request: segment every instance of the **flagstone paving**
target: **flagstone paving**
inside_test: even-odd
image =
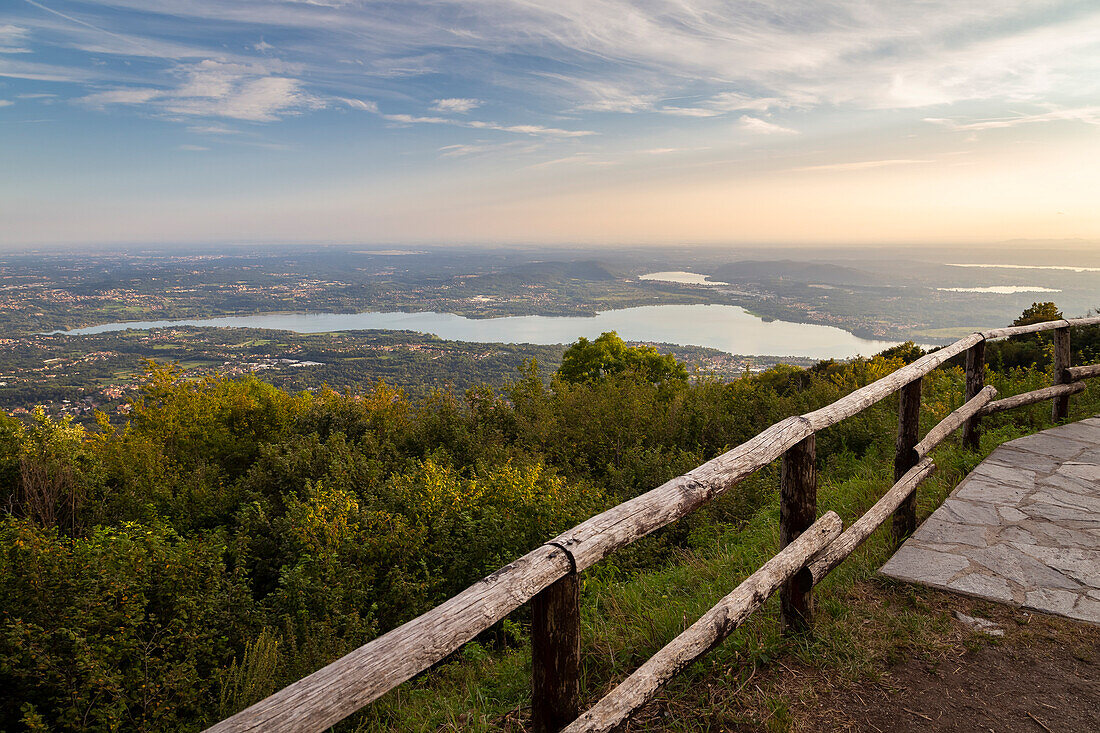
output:
[[[1100,415],[1005,443],[979,464],[880,570],[889,577],[1094,623],[1100,623]]]

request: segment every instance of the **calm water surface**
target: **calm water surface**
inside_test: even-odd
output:
[[[975,263],[945,263],[945,266],[967,268],[1013,269],[1024,270],[1051,270],[1070,271],[1078,273],[1085,272],[1100,272],[1100,268],[1094,267],[1072,266],[1056,266],[1001,264]]]
[[[602,332],[614,330],[625,340],[658,342],[709,347],[736,354],[753,355],[799,356],[820,359],[870,355],[897,343],[864,339],[836,327],[777,321],[766,322],[733,305],[658,305],[601,312],[595,317],[516,316],[476,320],[453,314],[430,312],[368,312],[352,314],[272,314],[190,320],[113,323],[69,331],[74,334],[89,334],[123,330],[183,326],[241,327],[286,330],[301,333],[312,333],[353,330],[409,330],[451,340],[498,343],[566,344],[580,337],[597,338]]]
[[[639,280],[645,280],[686,284],[713,286],[723,286],[728,285],[728,283],[717,281],[707,280],[705,275],[684,271],[663,271],[640,275]]]
[[[958,292],[981,293],[1004,294],[1026,293],[1030,292],[1043,293],[1054,293],[1063,292],[1059,289],[1054,289],[1037,286],[990,286],[986,287],[967,287],[937,288],[937,290],[949,292]]]

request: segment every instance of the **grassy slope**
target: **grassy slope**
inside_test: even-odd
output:
[[[958,632],[935,592],[890,581],[875,574],[892,552],[885,527],[826,579],[815,594],[818,610],[814,638],[790,640],[780,636],[776,597],[732,637],[674,681],[631,724],[633,730],[787,730],[800,727],[795,713],[816,695],[812,681],[792,685],[791,679],[831,681],[827,684],[874,683],[893,663],[904,657],[935,659],[958,642]],[[771,497],[745,525],[700,535],[677,565],[620,579],[613,566],[599,566],[585,574],[582,598],[584,625],[582,689],[589,705],[692,622],[778,550],[776,473],[774,466],[747,480],[738,490],[770,491]],[[523,730],[528,712],[530,659],[522,622],[504,630],[515,645],[509,650],[489,652],[474,642],[436,669],[390,693],[349,722],[349,730]],[[893,455],[880,443],[859,458],[848,455],[825,457],[820,477],[819,511],[836,510],[847,524],[868,509],[891,483]],[[933,454],[939,470],[918,489],[920,518],[928,516],[970,470],[998,444],[1049,426],[1049,402],[988,420],[980,453],[969,453],[950,441]],[[1071,420],[1082,419],[1100,411],[1100,384],[1094,384],[1071,404]],[[958,404],[929,404],[926,396],[923,431]],[[935,377],[943,388],[961,384],[961,374],[956,369]],[[966,638],[965,644],[993,643],[975,636]],[[969,605],[981,614],[982,603]],[[888,401],[876,409],[891,409]]]

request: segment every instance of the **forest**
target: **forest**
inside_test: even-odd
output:
[[[90,428],[37,411],[26,421],[0,415],[0,730],[196,730],[223,718],[433,606],[569,526],[670,479],[740,443],[782,418],[815,409],[916,359],[923,351],[910,343],[862,360],[821,362],[807,369],[782,365],[730,381],[690,379],[674,358],[606,336],[572,345],[550,380],[530,361],[499,391],[483,384],[458,393],[440,388],[416,400],[381,381],[363,392],[286,391],[251,376],[181,379],[178,366],[147,361],[142,389],[124,426],[102,417]],[[771,507],[778,489],[774,466],[693,515],[619,553],[589,573],[615,579],[667,564]],[[884,455],[894,440],[896,401],[887,400],[818,436],[822,468]],[[1050,337],[1032,335],[988,346],[989,382],[1006,396],[1049,384]],[[964,378],[960,364],[950,364],[924,380],[924,419],[930,425],[961,404]],[[479,640],[489,650],[524,643],[526,617],[520,611]],[[1074,330],[1074,364],[1100,361],[1100,327]],[[1042,411],[1030,410],[988,420],[1042,426]],[[1017,323],[1057,315],[1052,304],[1035,304]],[[1094,388],[1076,399],[1082,404],[1100,403]]]

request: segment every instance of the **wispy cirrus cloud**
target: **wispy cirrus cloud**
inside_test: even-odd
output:
[[[341,98],[338,100],[350,108],[375,114],[385,121],[399,125],[446,125],[481,130],[488,130],[528,135],[566,138],[573,137],[585,137],[597,133],[589,130],[574,130],[530,124],[506,124],[482,120],[406,113],[387,113],[382,111],[375,101],[350,98]],[[445,111],[452,111],[445,104]],[[456,100],[463,102],[477,100]],[[466,106],[461,104],[457,107],[463,108]],[[455,100],[436,100],[440,101],[457,101]]]
[[[540,142],[522,142],[518,141],[496,142],[485,140],[479,140],[473,143],[465,144],[453,144],[440,147],[438,151],[441,158],[457,158],[505,152],[515,154],[527,154],[537,151],[544,145]]]
[[[773,123],[760,118],[744,115],[739,118],[739,128],[745,131],[762,135],[796,135],[800,133],[796,130]]]
[[[659,111],[665,114],[688,117],[715,117],[741,111],[750,111],[765,112],[771,109],[784,109],[792,107],[795,103],[791,100],[784,100],[777,97],[755,97],[739,92],[723,92],[699,101],[693,106],[686,106],[666,105],[661,107]],[[802,100],[808,104],[811,100]]]
[[[1100,125],[1100,106],[1087,106],[1075,108],[1054,110],[1040,113],[1026,114],[1021,114],[998,118],[977,120],[966,122],[944,118],[924,118],[924,121],[960,131],[978,131],[996,129],[1002,129],[1031,124],[1066,121],[1075,121],[1093,125]]]
[[[557,137],[563,138],[584,137],[597,134],[596,131],[567,129],[530,124],[518,124],[512,125],[480,120],[470,120],[399,113],[379,115],[384,119],[391,122],[401,124],[420,124],[449,125],[480,130],[489,130],[527,135]]]
[[[881,160],[868,160],[817,165],[796,167],[788,170],[798,172],[835,171],[852,171],[873,169],[886,167],[903,166],[933,163],[932,159],[883,159]]]
[[[30,34],[28,29],[11,24],[0,24],[0,53],[7,54],[15,54],[30,53],[31,49],[28,47],[28,43]]]
[[[350,108],[373,113],[378,114],[379,110],[377,103],[373,101],[342,97],[337,99],[346,105]]]
[[[259,53],[273,77],[299,82],[261,82],[249,91],[257,97],[281,95],[287,109],[309,110],[308,99],[360,98],[368,88],[372,96],[408,96],[409,92],[385,81],[430,71],[445,81],[461,80],[475,95],[449,96],[426,84],[424,97],[409,104],[441,114],[465,114],[504,92],[519,94],[522,107],[547,115],[602,112],[705,118],[842,105],[862,109],[907,109],[979,99],[1026,100],[1056,92],[1071,80],[1100,91],[1100,7],[1063,0],[1038,6],[1025,0],[930,0],[917,4],[831,0],[761,2],[746,8],[719,0],[563,0],[518,3],[511,0],[380,0],[366,4],[339,1],[223,0],[103,0],[109,11],[82,5],[65,13],[33,0],[41,11],[0,27],[0,47],[25,48],[30,28],[54,45],[117,58],[141,57],[191,63],[211,58],[223,63],[247,63]],[[281,115],[227,108],[221,110],[269,120]],[[61,79],[66,74],[38,71],[36,80]],[[214,109],[213,105],[189,104],[187,108]]]

